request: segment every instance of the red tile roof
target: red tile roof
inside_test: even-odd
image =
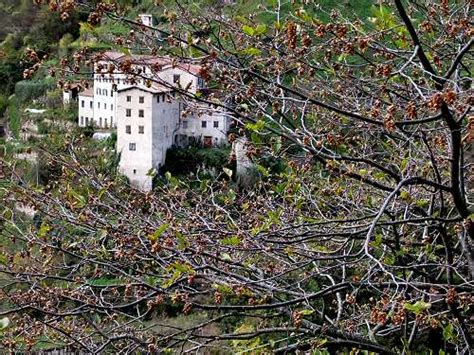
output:
[[[199,75],[201,70],[201,66],[193,64],[183,63],[178,63],[180,64],[169,65],[164,67],[163,70],[163,71],[172,69],[177,68],[187,72],[193,75],[197,76]]]
[[[141,55],[128,55],[124,53],[112,51],[108,51],[101,54],[101,59],[104,60],[116,62],[120,62],[126,59],[131,59],[134,64],[150,65],[157,64],[162,65],[166,65],[171,63],[171,58],[163,56]]]
[[[157,93],[161,93],[173,91],[171,88],[155,83],[153,83],[151,87],[147,87],[143,85],[135,85],[124,88],[118,90],[119,93],[133,89],[136,89],[148,92],[155,94]]]
[[[83,91],[78,93],[79,96],[83,96],[92,97],[94,96],[93,88],[91,87],[88,88]]]

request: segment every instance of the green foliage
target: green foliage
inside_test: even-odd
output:
[[[85,137],[90,138],[93,136],[94,132],[94,130],[93,126],[90,125],[82,128],[79,128],[80,131]]]
[[[50,123],[43,121],[39,121],[37,124],[38,129],[38,133],[41,134],[46,134],[50,133],[52,125]]]
[[[14,89],[16,81],[20,81],[22,77],[23,65],[19,62],[19,58],[12,56],[0,61],[0,92],[7,96],[12,93]]]
[[[30,80],[26,80],[15,83],[15,95],[19,103],[24,103],[41,96],[45,94],[48,89],[52,88],[52,83],[42,80],[28,81]]]
[[[153,242],[156,242],[161,235],[168,229],[169,225],[167,224],[163,224],[155,230],[156,231],[149,235],[148,234],[148,239]]]
[[[421,314],[422,312],[431,308],[431,303],[427,303],[423,301],[418,301],[413,304],[407,303],[405,303],[404,308],[409,311],[414,313],[417,315]]]
[[[88,284],[94,286],[105,286],[118,285],[122,284],[121,280],[117,278],[110,278],[102,277],[100,278],[92,279],[88,280]]]
[[[0,95],[0,118],[3,117],[4,114],[8,106],[8,98],[6,96],[2,95]]]
[[[443,327],[443,337],[445,341],[449,342],[455,340],[456,336],[454,327],[452,323],[448,323],[447,325]]]
[[[188,148],[172,148],[167,151],[165,166],[161,169],[164,171],[168,171],[174,175],[180,175],[198,171],[198,167],[203,166],[206,168],[214,168],[219,171],[228,165],[228,161],[230,152],[230,148],[204,148],[190,147]]]
[[[12,100],[9,105],[8,110],[9,127],[11,132],[13,136],[14,137],[18,139],[19,137],[20,132],[21,128],[21,118],[20,114],[18,110],[17,102],[16,100]]]
[[[221,244],[223,245],[230,246],[236,246],[240,244],[241,242],[240,238],[237,236],[233,236],[231,237],[225,238],[221,240]]]
[[[0,319],[0,331],[2,331],[6,329],[9,326],[10,322],[10,321],[8,317],[3,317],[5,318]]]
[[[244,33],[250,36],[259,36],[265,34],[267,30],[267,26],[264,24],[259,24],[258,26],[252,27],[247,25],[243,25],[242,29]]]
[[[42,185],[46,185],[50,182],[58,180],[61,174],[61,167],[56,163],[50,162],[48,158],[45,154],[38,154],[38,182]]]

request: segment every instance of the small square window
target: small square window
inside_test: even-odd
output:
[[[145,97],[141,96],[139,98],[139,103],[143,104],[144,102],[144,98]]]
[[[203,78],[199,77],[198,78],[198,86],[199,88],[203,88],[204,86],[204,82]]]
[[[202,128],[206,128],[207,126],[207,121],[201,121],[201,126]]]
[[[131,134],[131,126],[130,125],[126,125],[125,130],[127,134]]]
[[[126,99],[127,102],[131,102],[131,96],[127,96]]]
[[[126,109],[126,117],[131,117],[131,109]]]
[[[129,150],[132,151],[136,151],[136,143],[129,143]]]
[[[144,127],[145,126],[141,125],[139,126],[138,127],[138,133],[140,134],[144,134]]]
[[[144,117],[144,110],[140,109],[139,112],[139,117]]]
[[[213,125],[214,128],[218,128],[219,126],[219,121],[215,121],[214,120]]]

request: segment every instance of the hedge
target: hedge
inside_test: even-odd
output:
[[[188,148],[171,148],[167,150],[165,166],[162,167],[162,171],[168,171],[174,175],[188,174],[188,173],[197,171],[198,167],[203,165],[207,168],[216,168],[220,170],[228,164],[230,148],[204,148],[190,147]]]
[[[45,94],[47,90],[52,88],[53,84],[49,82],[45,81],[33,80],[25,80],[15,83],[15,95],[19,102],[22,103],[32,100],[41,96]]]

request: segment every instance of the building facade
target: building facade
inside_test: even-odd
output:
[[[177,129],[179,125],[180,102],[173,97],[170,89],[159,87],[131,87],[118,91],[117,123],[117,151],[121,154],[120,158],[119,169],[121,173],[128,177],[132,185],[142,190],[151,190],[153,177],[165,163],[166,152],[173,144],[173,134]]]
[[[78,94],[78,122],[79,126],[83,127],[95,124],[94,123],[94,95],[93,88],[89,88]]]
[[[186,63],[174,63],[170,58],[138,55],[131,56],[115,52],[105,52],[95,66],[93,86],[78,94],[79,116],[78,124],[83,127],[91,125],[100,129],[117,128],[117,151],[120,155],[119,171],[128,177],[133,186],[146,191],[152,188],[152,172],[158,172],[165,162],[167,150],[173,146],[185,147],[194,144],[200,144],[207,147],[226,145],[230,119],[229,115],[214,105],[192,103],[186,99],[187,93],[192,94],[204,88],[204,82],[199,75],[199,66]]]

